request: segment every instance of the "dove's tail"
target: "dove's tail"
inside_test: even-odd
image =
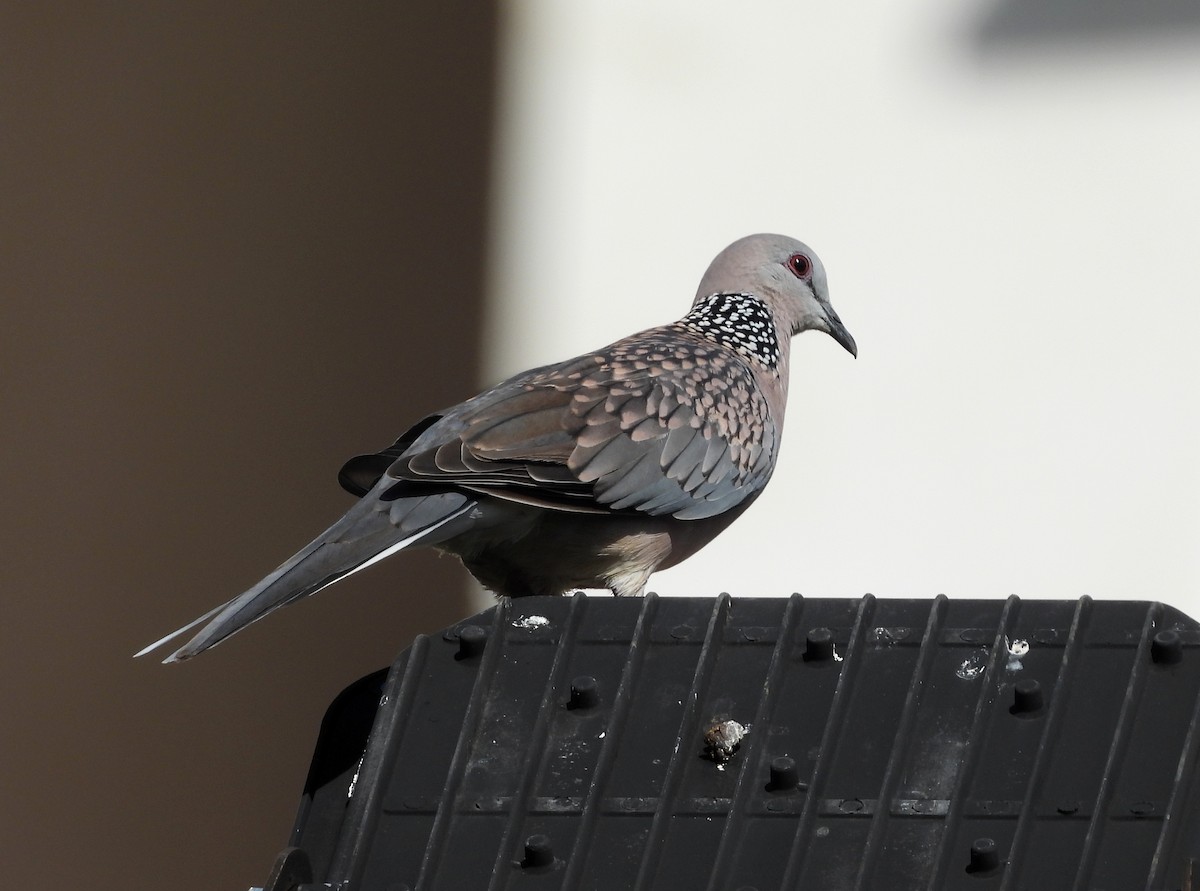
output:
[[[323,588],[404,548],[441,541],[449,536],[446,526],[469,512],[476,503],[460,493],[441,493],[388,503],[366,496],[338,522],[250,589],[141,650],[135,658],[154,651],[199,625],[208,622],[192,640],[162,661],[167,663],[185,660],[211,647],[277,609],[315,593]]]

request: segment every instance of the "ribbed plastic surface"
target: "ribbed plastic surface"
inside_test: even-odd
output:
[[[675,598],[576,597],[524,599],[488,611],[436,638],[419,638],[390,669],[349,688],[327,717],[292,842],[308,855],[316,882],[363,891],[536,888],[605,889],[812,889],[972,889],[1104,890],[1192,889],[1189,858],[1200,852],[1200,797],[1195,792],[1200,694],[1200,632],[1195,621],[1157,602],[1003,601]],[[749,728],[725,764],[707,741],[727,719]],[[364,756],[363,736],[378,705]]]

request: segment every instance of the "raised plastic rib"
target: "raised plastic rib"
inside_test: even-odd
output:
[[[388,781],[394,766],[396,752],[399,747],[412,711],[412,704],[429,652],[429,637],[420,634],[407,652],[402,665],[394,667],[384,689],[385,704],[378,713],[358,774],[358,780],[346,805],[346,814],[331,863],[330,874],[347,876],[352,882],[360,878],[366,866]]]
[[[1092,611],[1092,599],[1085,596],[1078,601],[1069,632],[1037,750],[1008,856],[1009,862],[1000,885],[1001,891],[1016,888],[1025,862],[1024,856],[1029,836],[1037,816],[1036,807],[1054,746],[1058,739],[1056,734],[1068,697],[1069,686],[1086,635]]]
[[[416,884],[417,891],[430,887],[444,851],[444,843],[449,826],[455,815],[455,804],[462,782],[465,768],[472,750],[486,695],[495,677],[495,669],[504,645],[504,634],[511,610],[511,601],[505,600],[498,605],[495,611],[490,634],[482,653],[475,681],[461,725],[445,785],[426,847],[425,855]]]
[[[586,611],[587,598],[581,591],[571,597],[570,609],[561,634],[524,760],[521,778],[511,802],[506,826],[496,853],[496,861],[488,886],[489,891],[498,891],[505,885],[508,874],[507,866],[513,859],[520,830],[525,821],[529,801],[533,791],[557,701],[561,696],[564,679],[574,647],[579,625]]]
[[[1150,659],[1150,643],[1161,616],[1161,604],[1155,603],[1148,606],[1133,666],[1128,679],[1124,698],[1097,793],[1092,816],[1072,891],[1088,891],[1091,887],[1096,858],[1103,838],[1115,780],[1125,753]]]
[[[804,598],[799,594],[793,594],[787,602],[764,682],[763,694],[751,728],[758,727],[760,732],[752,732],[743,748],[741,765],[730,812],[720,840],[707,891],[721,891],[729,886],[729,875],[737,855],[737,849],[747,825],[746,812],[751,795],[760,785],[761,754],[768,736],[760,730],[768,726],[778,696],[780,677],[786,663],[786,654],[792,645],[794,631],[804,611]]]
[[[989,656],[977,697],[970,731],[968,735],[962,765],[957,775],[953,793],[949,801],[934,869],[929,877],[928,891],[940,891],[953,861],[958,852],[954,846],[964,807],[980,758],[984,736],[994,711],[994,704],[999,694],[999,686],[996,677],[1001,662],[1005,659],[1007,652],[1006,642],[1013,631],[1020,608],[1020,599],[1011,595],[1006,600],[998,621]]]
[[[882,785],[878,793],[878,804],[863,852],[855,891],[866,891],[880,886],[873,877],[877,859],[885,835],[892,802],[899,774],[912,741],[912,731],[923,692],[933,666],[939,643],[939,636],[947,610],[947,598],[940,595],[934,599],[923,634],[920,652],[895,736]]]
[[[868,594],[861,600],[842,665],[839,679],[809,786],[805,802],[793,840],[782,887],[788,889],[797,887],[803,871],[806,850],[811,841],[812,828],[823,794],[827,774],[833,758],[833,752],[844,728],[843,717],[849,703],[860,664],[859,651],[868,626],[874,613],[875,598]]]
[[[697,738],[700,720],[699,709],[705,698],[722,639],[722,635],[729,612],[730,596],[722,593],[715,601],[694,675],[689,698],[680,723],[676,745],[672,753],[660,794],[660,804],[653,818],[634,887],[635,891],[656,887],[655,875],[664,838],[673,814],[673,808],[683,772],[684,759],[696,757],[690,742]]]
[[[1196,769],[1200,752],[1200,696],[1197,696],[1190,717],[1182,751],[1178,760],[1171,792],[1165,812],[1161,831],[1147,875],[1146,891],[1153,891],[1166,885],[1171,852],[1176,852],[1185,827],[1189,827],[1193,834],[1196,830],[1195,822],[1187,822],[1189,803],[1194,814],[1200,805],[1194,792],[1196,788]],[[1190,891],[1200,885],[1200,863],[1193,855],[1184,869],[1185,891]]]
[[[577,831],[560,887],[564,889],[574,889],[579,887],[599,808],[604,796],[607,781],[612,768],[648,642],[648,638],[657,610],[659,597],[649,592],[645,597],[631,640],[626,661],[613,705],[608,730],[580,813]]]

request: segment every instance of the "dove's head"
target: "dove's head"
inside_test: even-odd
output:
[[[857,355],[856,344],[830,303],[825,270],[815,252],[805,244],[786,236],[770,234],[756,234],[738,240],[717,255],[702,278],[694,306],[715,293],[745,293],[754,295],[766,305],[783,340],[804,330],[823,330],[853,355]]]

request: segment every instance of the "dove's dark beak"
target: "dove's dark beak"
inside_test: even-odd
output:
[[[854,339],[831,306],[825,305],[825,318],[829,335],[855,357],[857,357],[857,347]]]

